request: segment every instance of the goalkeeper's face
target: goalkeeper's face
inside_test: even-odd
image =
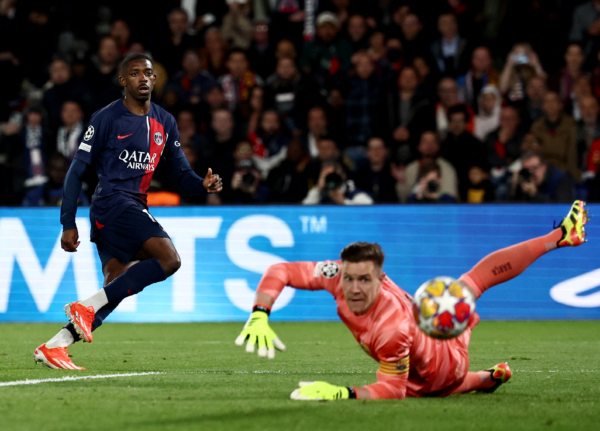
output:
[[[362,315],[368,312],[375,302],[379,294],[381,284],[385,276],[381,269],[376,266],[374,262],[369,260],[360,262],[342,262],[342,286],[345,299],[351,312],[357,315]]]

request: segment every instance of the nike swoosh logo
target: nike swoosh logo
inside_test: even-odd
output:
[[[128,137],[132,135],[133,134],[129,134],[127,135],[123,135],[125,136],[118,135],[117,139],[118,138],[119,139],[123,139]]]

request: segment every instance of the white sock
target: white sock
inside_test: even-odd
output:
[[[105,288],[101,289],[89,298],[81,302],[86,307],[92,306],[95,312],[96,312],[109,303],[104,289]]]
[[[46,347],[48,348],[63,347],[67,347],[74,343],[75,341],[71,332],[64,328],[63,328],[50,340],[46,343]]]

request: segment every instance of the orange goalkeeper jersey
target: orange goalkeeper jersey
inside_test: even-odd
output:
[[[350,330],[364,351],[379,363],[377,374],[377,383],[366,386],[373,398],[397,398],[445,395],[462,382],[466,375],[469,367],[468,346],[472,327],[479,321],[478,315],[474,315],[468,329],[458,337],[450,340],[437,340],[427,336],[418,328],[412,315],[412,297],[386,276],[381,286],[381,290],[375,303],[365,315],[357,316],[349,310],[342,291],[341,261],[325,261],[323,262],[298,262],[277,264],[270,267],[261,280],[257,290],[276,298],[285,285],[301,289],[318,290],[325,289],[333,295],[337,304],[338,315]]]

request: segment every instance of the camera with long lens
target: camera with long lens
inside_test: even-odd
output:
[[[533,177],[532,171],[526,168],[522,168],[519,172],[518,175],[520,183],[521,182],[525,182],[527,183],[532,181],[532,177]]]
[[[337,173],[336,172],[332,172],[325,177],[325,190],[329,191],[337,189],[341,187],[343,183],[344,182],[342,177]]]
[[[440,183],[434,180],[432,180],[427,183],[427,191],[430,193],[435,193],[439,191],[440,187]]]
[[[250,160],[241,160],[237,165],[238,170],[243,170],[247,171],[242,177],[242,183],[245,187],[249,187],[253,186],[256,180],[256,176],[252,172],[253,169],[255,169],[254,163]]]

